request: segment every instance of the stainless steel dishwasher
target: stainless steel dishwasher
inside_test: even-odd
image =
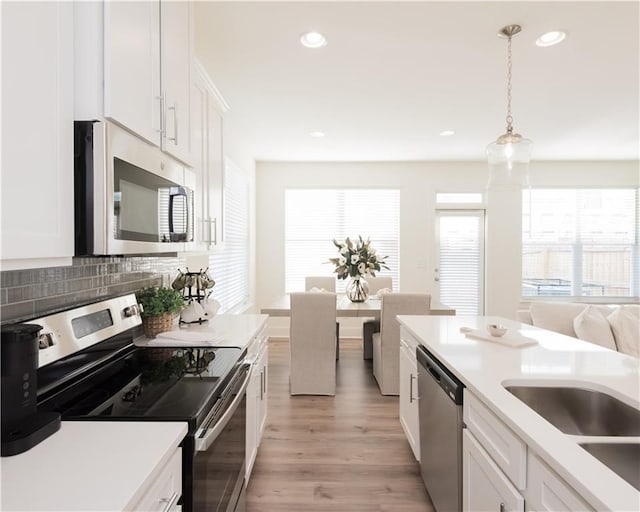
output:
[[[418,365],[419,413],[421,470],[421,474],[427,490],[437,512],[458,512],[462,510],[462,438],[463,416],[462,405],[464,385],[425,348],[420,345],[416,350]]]

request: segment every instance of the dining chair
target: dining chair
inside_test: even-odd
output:
[[[372,340],[373,334],[380,331],[380,319],[368,319],[363,322],[363,359],[367,360],[373,358]],[[392,276],[378,276],[374,277],[370,276],[366,278],[369,288],[369,297],[374,296],[381,290],[385,289],[392,290]]]
[[[336,278],[333,276],[307,276],[305,279],[305,291],[309,292],[315,288],[317,290],[322,290],[335,293],[336,291]],[[335,328],[336,330],[336,360],[339,360],[339,331],[340,326],[339,321],[336,320]]]
[[[333,276],[306,276],[305,279],[305,291],[310,291],[314,288],[320,289],[329,292],[336,293],[336,278]]]
[[[382,395],[399,395],[399,361],[400,339],[400,325],[396,318],[397,315],[430,315],[430,294],[418,293],[389,293],[383,295],[381,301],[381,325],[380,332],[373,335],[373,371]]]
[[[290,295],[291,304],[290,325],[290,395],[302,394],[315,395],[335,395],[336,381],[336,340],[335,335],[336,293],[295,292]]]

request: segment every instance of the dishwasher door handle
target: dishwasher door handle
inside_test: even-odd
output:
[[[430,375],[439,383],[441,382],[441,376],[433,367],[429,366],[427,369]]]

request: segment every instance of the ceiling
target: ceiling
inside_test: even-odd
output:
[[[640,62],[639,1],[628,2],[477,2],[196,2],[196,54],[231,108],[225,115],[226,128],[243,140],[255,160],[346,161],[484,161],[486,145],[506,130],[506,40],[496,36],[504,25],[520,23],[523,32],[513,39],[513,104],[514,129],[534,141],[533,160],[634,160],[639,158],[639,68]],[[558,46],[539,48],[533,43],[541,33],[560,28],[569,34]],[[329,42],[324,48],[312,50],[300,45],[299,36],[310,29],[323,33]],[[455,136],[441,138],[440,131],[454,129]],[[324,138],[312,138],[308,132],[325,131]]]

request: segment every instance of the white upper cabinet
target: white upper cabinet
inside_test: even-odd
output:
[[[192,162],[191,111],[190,95],[191,89],[192,37],[191,2],[164,1],[160,3],[161,25],[161,68],[162,100],[164,112],[163,149],[177,158],[188,163]]]
[[[193,138],[194,170],[197,175],[196,212],[196,249],[212,253],[220,250],[223,245],[223,197],[224,175],[223,140],[223,119],[219,111],[216,90],[203,68],[196,62],[194,66],[194,73],[192,85],[192,97],[191,130]]]
[[[73,4],[69,2],[2,2],[0,6],[2,22],[2,105],[1,210],[2,214],[1,235],[1,256],[3,269],[37,267],[70,264],[74,252],[73,228]]]
[[[75,118],[82,120],[108,118],[187,164],[192,166],[193,156],[191,129],[191,62],[193,46],[191,1],[153,1],[99,2],[75,2],[75,87]]]
[[[161,145],[161,93],[160,70],[160,3],[156,2],[104,2],[104,116],[117,122],[157,146]]]

